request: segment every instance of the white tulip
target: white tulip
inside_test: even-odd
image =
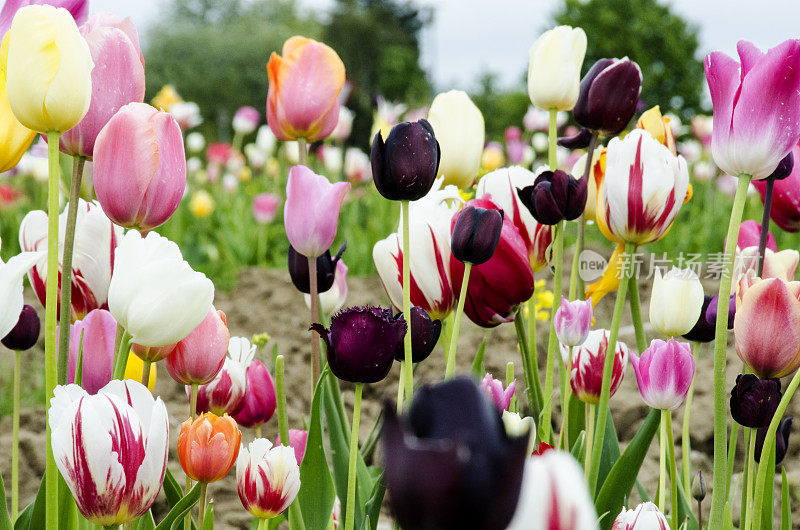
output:
[[[453,184],[463,189],[469,187],[477,176],[479,169],[485,141],[485,130],[484,119],[480,111],[465,92],[454,90],[436,95],[428,112],[428,118],[440,146],[441,156],[437,177],[444,177],[444,184]]]
[[[613,523],[612,530],[670,530],[670,527],[665,516],[659,511],[656,505],[651,502],[646,502],[638,505],[635,509],[627,510],[624,507]]]
[[[650,303],[649,314],[650,322],[654,330],[668,336],[679,336],[689,332],[698,321],[704,300],[704,293],[702,285],[696,273],[690,269],[673,268],[662,276],[660,269],[656,268]]]
[[[587,39],[583,29],[567,26],[559,26],[542,34],[529,50],[528,92],[531,100],[536,107],[546,110],[572,110],[578,98],[581,69],[587,46]]]
[[[202,151],[206,146],[206,142],[205,138],[202,133],[198,132],[190,132],[186,137],[185,144],[189,152],[194,153],[198,153]]]

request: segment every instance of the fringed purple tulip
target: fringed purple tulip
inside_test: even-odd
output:
[[[561,343],[568,346],[578,346],[584,343],[588,335],[591,326],[593,310],[591,300],[580,300],[570,301],[566,298],[562,296],[560,306],[555,315],[554,324],[556,335]]]
[[[198,388],[196,408],[196,415],[208,412],[221,416],[226,413],[233,416],[243,407],[246,388],[246,371],[253,359],[255,352],[255,346],[251,346],[248,340],[242,337],[232,337],[228,344],[228,354],[221,369],[212,381]],[[190,391],[189,386],[186,391]]]
[[[487,373],[481,382],[480,387],[485,394],[497,407],[500,412],[509,410],[511,399],[513,398],[516,386],[516,380],[513,381],[504,389],[502,381],[495,379],[491,374]]]
[[[731,415],[736,422],[743,426],[753,428],[768,427],[782,397],[780,380],[772,378],[761,379],[752,374],[741,374],[737,376],[736,383],[731,392],[730,403]]]
[[[630,356],[633,367],[636,374],[639,391],[646,404],[653,408],[664,410],[675,410],[682,404],[686,397],[695,372],[695,360],[691,353],[689,344],[670,339],[667,343],[658,339],[654,339],[646,350],[642,353],[641,357],[632,352]]]
[[[117,323],[109,311],[99,309],[95,309],[70,326],[69,345],[68,382],[73,383],[76,377],[78,356],[82,340],[83,356],[81,387],[89,394],[95,394],[109,383],[112,379]]]

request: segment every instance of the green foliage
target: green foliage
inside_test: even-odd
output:
[[[524,116],[531,103],[527,91],[510,89],[506,91],[500,91],[497,86],[497,75],[490,73],[485,73],[480,78],[479,83],[480,89],[470,96],[484,115],[486,135],[487,140],[502,140],[506,128],[513,125],[520,127]]]

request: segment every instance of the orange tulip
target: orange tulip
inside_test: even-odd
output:
[[[334,50],[324,44],[302,36],[293,36],[284,43],[282,56],[272,52],[267,66],[269,82],[267,105],[267,122],[276,137],[285,141],[303,138],[312,142],[328,137],[336,126],[339,116],[339,95],[345,82],[345,69],[341,60]]]
[[[206,483],[211,483],[222,479],[230,470],[237,458],[241,441],[241,434],[235,421],[226,414],[220,417],[212,413],[204,413],[193,420],[187,419],[182,425],[178,440],[178,454],[181,465],[186,474],[195,481]]]

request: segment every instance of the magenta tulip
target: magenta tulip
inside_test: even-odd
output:
[[[593,311],[591,300],[580,300],[570,301],[562,296],[561,300],[561,304],[554,317],[554,325],[557,336],[561,343],[568,346],[578,346],[584,343],[588,335],[591,324]]]
[[[345,196],[350,191],[351,183],[339,182],[332,184],[326,177],[316,174],[305,166],[297,165],[290,169],[286,192],[286,200],[284,210],[284,220],[286,233],[290,243],[295,250],[306,257],[315,258],[321,255],[331,247],[336,235],[340,209]]]
[[[689,344],[671,339],[667,342],[655,338],[646,350],[639,356],[632,352],[630,357],[636,376],[640,394],[647,405],[653,408],[665,410],[675,410],[682,404],[686,397],[695,372],[695,360],[691,353]]]
[[[23,7],[30,5],[51,5],[58,8],[64,8],[68,10],[75,20],[76,24],[80,25],[85,22],[89,11],[89,4],[88,0],[6,0],[0,12],[0,39],[10,29],[11,23],[16,12]]]
[[[239,411],[233,417],[239,425],[250,428],[259,426],[267,422],[274,414],[277,402],[275,385],[271,374],[264,364],[257,360],[253,360],[247,368],[246,373],[246,384],[243,402]]]
[[[183,196],[186,184],[186,164],[182,134],[177,122],[169,113],[158,110],[144,103],[129,103],[120,109],[99,133],[95,144],[93,177],[96,194],[105,213],[114,222],[124,227],[147,231],[162,224],[172,215]]]
[[[797,233],[800,229],[800,145],[795,145],[792,149],[793,158],[796,162],[789,176],[783,179],[774,181],[774,185],[770,215],[773,222],[786,232]],[[766,186],[766,181],[757,181],[753,183],[763,200],[765,196]]]
[[[750,42],[740,40],[737,46],[740,62],[718,51],[706,56],[704,65],[713,106],[713,128],[711,148],[713,159],[719,168],[731,175],[746,174],[757,180],[767,178],[800,139],[800,39],[787,40],[764,53]]]
[[[274,220],[281,203],[281,197],[272,193],[262,193],[257,195],[253,198],[252,209],[253,215],[256,221],[260,224],[268,224]]]
[[[68,377],[68,383],[74,383],[77,369],[77,363],[79,350],[82,338],[83,344],[83,358],[81,387],[90,394],[95,394],[112,379],[114,352],[117,323],[111,313],[102,309],[95,309],[87,314],[83,319],[76,322],[70,326]]]
[[[737,243],[738,249],[743,249],[759,245],[761,233],[761,226],[759,222],[752,220],[746,220],[741,223]],[[768,232],[766,248],[777,251],[777,246],[774,236]],[[758,190],[759,184],[766,185],[762,180],[754,183]]]
[[[297,463],[301,464],[305,453],[308,435],[308,430],[289,429],[289,445],[294,450]],[[277,436],[275,444],[276,446],[281,444],[280,435]]]
[[[211,382],[222,368],[225,360],[230,338],[230,334],[227,327],[224,312],[215,310],[213,305],[204,320],[185,338],[177,343],[174,349],[166,358],[165,362],[167,370],[171,377],[178,382],[185,385],[204,384]]]
[[[120,108],[129,103],[143,101],[145,90],[145,79],[144,62],[135,25],[129,17],[121,19],[109,13],[101,13],[93,15],[79,30],[88,44],[95,67],[92,71],[92,95],[88,112],[80,122],[60,137],[60,148],[62,152],[75,156],[82,156],[92,160],[96,138],[102,129]]]
[[[508,386],[504,388],[502,381],[495,379],[491,374],[487,373],[480,384],[480,388],[495,405],[499,411],[508,411],[516,388],[516,380],[512,381]]]

